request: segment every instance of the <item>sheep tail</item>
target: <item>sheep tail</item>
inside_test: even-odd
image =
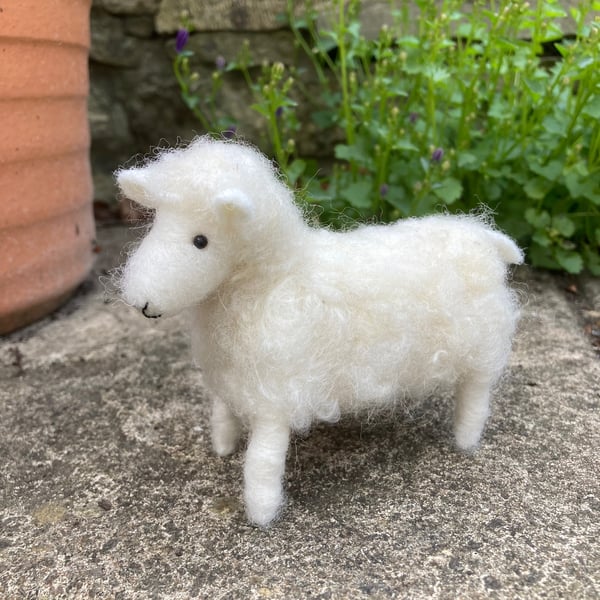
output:
[[[522,250],[518,247],[514,241],[504,234],[496,231],[488,231],[489,234],[495,247],[506,264],[522,264],[524,260],[524,255]]]

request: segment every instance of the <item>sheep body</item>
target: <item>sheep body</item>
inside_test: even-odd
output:
[[[216,296],[190,311],[194,319],[194,352],[209,388],[219,390],[237,415],[247,419],[264,410],[281,413],[293,429],[305,429],[314,420],[336,420],[341,413],[352,412],[407,396],[423,396],[456,384],[460,378],[479,371],[497,377],[504,367],[515,322],[515,308],[511,291],[504,286],[505,264],[496,244],[495,234],[475,218],[436,216],[399,222],[390,226],[369,226],[341,234],[323,230],[310,230],[297,256],[285,255],[286,269],[271,280],[267,274],[224,284]],[[244,365],[244,386],[235,374]],[[240,397],[240,389],[248,390],[249,397]],[[221,368],[228,363],[234,372]]]
[[[144,167],[119,173],[119,184],[129,197],[157,209],[154,226],[125,267],[122,285],[125,299],[151,317],[184,309],[190,313],[193,353],[213,398],[212,433],[214,449],[222,456],[234,451],[243,425],[251,430],[245,465],[245,501],[249,520],[264,527],[277,515],[283,501],[282,480],[290,430],[306,430],[315,420],[335,421],[343,413],[364,411],[447,389],[456,390],[455,433],[457,445],[465,450],[476,447],[488,415],[490,391],[505,368],[518,315],[516,298],[506,283],[507,264],[522,262],[522,253],[510,239],[490,227],[482,217],[441,215],[400,221],[390,225],[368,225],[343,233],[309,227],[268,161],[251,147],[199,138],[186,149],[169,153]],[[190,241],[200,232],[208,238],[207,249],[195,249]]]

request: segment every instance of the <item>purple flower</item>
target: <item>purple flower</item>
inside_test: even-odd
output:
[[[284,108],[282,107],[284,106],[280,106],[276,109],[275,113],[275,117],[278,118],[279,118],[282,116]]]
[[[219,71],[223,71],[226,67],[227,63],[226,59],[221,55],[220,55],[215,58],[215,65],[217,70]]]
[[[416,123],[419,117],[419,114],[415,112],[411,112],[409,115],[409,122],[412,124]]]
[[[442,159],[444,155],[444,150],[439,147],[434,150],[432,154],[431,159],[433,162],[440,162]]]
[[[176,37],[175,48],[177,53],[181,53],[186,45],[189,39],[189,31],[184,28],[180,28],[177,32]]]
[[[381,197],[385,197],[387,194],[389,190],[389,186],[385,183],[381,184],[381,185],[379,189],[379,193]]]
[[[224,138],[229,139],[233,138],[236,134],[238,128],[234,125],[230,125],[222,134]]]

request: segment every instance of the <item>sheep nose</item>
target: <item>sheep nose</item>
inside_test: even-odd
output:
[[[142,313],[146,318],[155,319],[160,318],[162,314],[152,314],[149,310],[149,304],[147,301],[146,303],[142,309]]]

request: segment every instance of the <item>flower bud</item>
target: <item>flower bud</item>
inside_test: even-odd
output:
[[[181,53],[188,42],[189,38],[189,31],[185,28],[181,28],[177,31],[175,45],[175,49],[178,54]]]
[[[444,155],[444,151],[441,147],[437,147],[432,153],[431,159],[433,162],[437,162],[439,163],[442,159]]]
[[[218,55],[215,59],[215,66],[217,70],[222,71],[225,69],[227,62],[225,58],[221,55]]]

